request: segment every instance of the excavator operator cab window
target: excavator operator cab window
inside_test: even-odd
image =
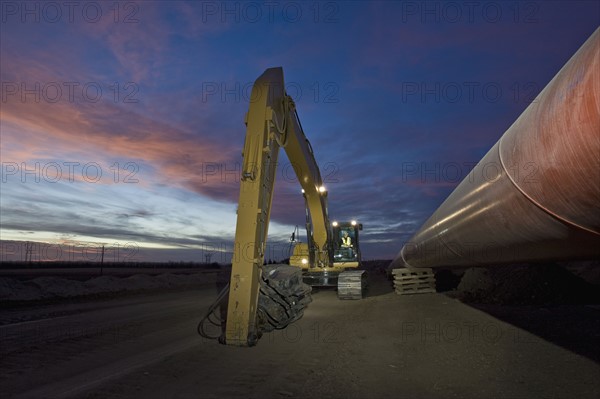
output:
[[[357,232],[354,226],[338,226],[333,229],[334,243],[334,261],[356,261],[358,256],[357,247]]]

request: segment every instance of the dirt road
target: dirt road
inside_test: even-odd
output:
[[[536,398],[595,398],[600,396],[600,366],[593,358],[557,345],[442,294],[423,294],[415,296],[397,296],[382,275],[372,275],[370,296],[362,301],[339,301],[334,291],[318,291],[302,319],[286,329],[265,335],[254,348],[226,347],[199,337],[195,331],[197,320],[217,294],[213,287],[184,292],[148,295],[95,302],[2,311],[0,334],[2,355],[0,385],[3,397],[44,398],[64,397],[87,398],[247,398],[325,397],[356,398]],[[598,309],[585,308],[585,313],[597,318]],[[592,345],[598,341],[598,335],[587,337]]]

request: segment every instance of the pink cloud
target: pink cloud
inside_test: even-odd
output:
[[[211,183],[218,187],[210,187],[211,181],[203,181],[202,168],[205,163],[231,163],[238,150],[212,139],[217,134],[206,127],[193,134],[175,126],[154,120],[117,105],[105,102],[91,103],[71,103],[64,101],[55,103],[39,102],[22,102],[18,98],[3,103],[0,119],[3,126],[2,143],[2,162],[24,162],[35,159],[67,159],[104,160],[114,158],[145,162],[153,167],[156,172],[156,180],[171,185],[180,185],[201,193],[212,193],[221,186],[220,180]]]

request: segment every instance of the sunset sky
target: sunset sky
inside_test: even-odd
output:
[[[98,248],[105,244],[108,260],[165,261],[205,261],[205,253],[213,253],[211,261],[226,262],[233,246],[244,124],[252,83],[268,67],[283,66],[288,94],[293,97],[305,132],[311,142],[329,193],[329,213],[334,220],[360,220],[364,259],[391,259],[600,24],[599,1],[475,2],[402,1],[310,2],[291,1],[259,2],[40,2],[2,1],[0,41],[2,183],[0,191],[2,260],[25,260],[26,242],[32,242],[33,260],[98,260]],[[288,256],[288,238],[296,225],[304,226],[304,202],[288,161],[282,151],[274,197],[267,258],[282,259]]]

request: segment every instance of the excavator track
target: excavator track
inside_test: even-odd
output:
[[[352,270],[348,271],[345,271],[339,274],[338,279],[337,291],[338,293],[338,298],[342,300],[351,299],[361,299],[364,297],[367,287],[367,273],[363,270]]]

